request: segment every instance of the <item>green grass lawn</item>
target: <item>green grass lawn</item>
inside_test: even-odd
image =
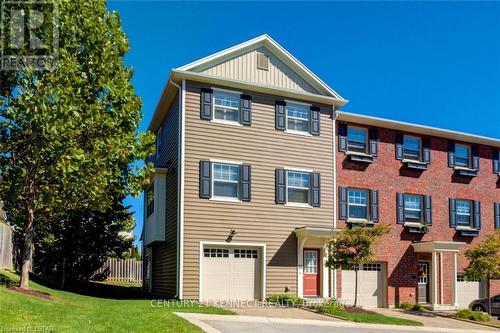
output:
[[[223,309],[196,304],[192,306],[170,303],[170,307],[156,305],[159,303],[146,299],[137,286],[117,286],[101,283],[92,284],[80,293],[57,290],[35,282],[30,283],[30,288],[49,294],[52,299],[46,300],[26,295],[7,289],[7,286],[17,282],[18,276],[10,272],[0,270],[0,331],[34,331],[57,332],[183,332],[202,332],[199,328],[174,315],[173,312],[193,312],[223,314],[233,314]]]
[[[365,323],[386,324],[399,325],[420,326],[424,326],[421,322],[405,319],[382,315],[383,314],[367,313],[355,313],[343,312],[339,314],[335,314],[338,316],[354,322]]]

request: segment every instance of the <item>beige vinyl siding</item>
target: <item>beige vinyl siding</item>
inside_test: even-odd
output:
[[[157,243],[153,245],[152,268],[152,292],[159,295],[172,296],[176,295],[177,263],[177,211],[178,195],[177,191],[178,177],[177,171],[178,151],[178,130],[179,112],[178,97],[176,97],[165,119],[162,124],[162,142],[159,156],[154,161],[155,166],[163,168],[168,167],[169,171],[166,174],[166,193],[164,206],[166,204],[165,217],[165,241]]]
[[[252,96],[252,126],[221,125],[200,119],[200,85],[188,82],[186,95],[185,170],[184,245],[184,298],[198,299],[199,273],[199,251],[200,241],[225,241],[231,229],[236,229],[237,235],[233,238],[233,242],[265,243],[267,247],[266,294],[285,292],[285,287],[290,288],[291,292],[296,293],[297,277],[296,263],[297,240],[293,232],[295,228],[305,226],[316,226],[333,227],[333,217],[332,108],[328,106],[321,106],[321,136],[306,136],[290,134],[275,129],[275,100],[283,100],[279,97],[270,96],[244,91]],[[199,161],[203,159],[220,159],[244,162],[252,165],[252,202],[240,203],[221,202],[199,198]],[[275,171],[276,167],[291,167],[311,169],[321,173],[321,208],[298,208],[275,204]]]
[[[225,78],[251,82],[254,84],[260,84],[293,90],[304,91],[312,93],[319,93],[316,89],[283,62],[276,56],[263,46],[259,48],[248,52],[204,70],[200,73],[224,77]],[[269,60],[269,70],[261,70],[257,68],[257,52],[261,52],[268,56]]]

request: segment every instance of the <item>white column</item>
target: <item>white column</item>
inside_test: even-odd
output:
[[[297,241],[298,242],[297,251],[297,296],[299,297],[303,297],[303,247],[305,242],[307,238],[306,237],[302,238],[299,237]]]
[[[458,308],[457,291],[458,293],[457,284],[457,252],[453,253],[453,278],[454,276],[453,285],[453,303],[454,307]]]
[[[324,245],[322,251],[323,252],[322,259],[322,269],[321,267],[322,273],[322,297],[327,298],[328,298],[328,294],[329,290],[328,286],[329,284],[328,273],[329,269],[326,267],[327,255],[328,257],[327,245]]]
[[[441,252],[439,252],[439,256],[440,264],[439,268],[440,286],[440,304],[444,304],[444,282],[443,263],[443,253]]]
[[[432,252],[432,256],[431,277],[431,283],[432,303],[433,307],[437,307],[438,303],[437,290],[438,285],[437,280],[438,282],[437,275],[437,252]]]

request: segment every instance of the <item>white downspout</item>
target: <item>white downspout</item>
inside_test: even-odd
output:
[[[337,228],[337,186],[336,177],[337,179],[336,172],[336,120],[338,115],[336,111],[335,105],[332,108],[332,122],[333,128],[332,127],[333,138],[333,145],[332,149],[333,157],[333,211],[334,218],[333,223],[334,230]],[[333,272],[332,284],[333,284],[331,296],[336,299],[337,297],[337,269],[334,269]]]

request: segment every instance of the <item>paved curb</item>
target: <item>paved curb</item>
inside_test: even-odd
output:
[[[348,319],[338,316],[337,316],[330,314],[324,313],[307,308],[303,307],[300,308],[300,309],[317,314],[322,315],[329,317],[330,317],[344,321],[348,321]]]
[[[448,316],[436,313],[435,314],[435,315],[443,318],[453,319],[455,320],[469,323],[474,324],[500,329],[500,327],[499,326],[487,323],[469,320],[461,318],[458,318],[454,316]]]

